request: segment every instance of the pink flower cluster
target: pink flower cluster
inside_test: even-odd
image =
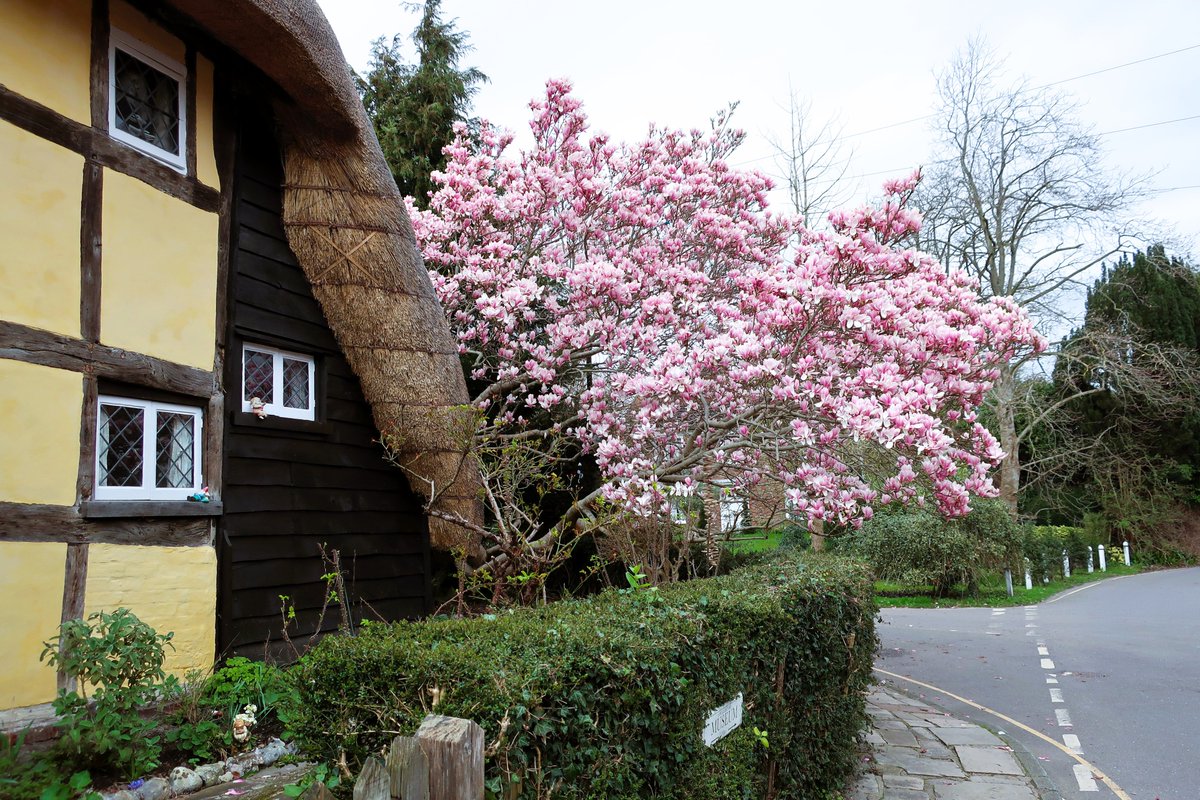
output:
[[[619,145],[592,133],[568,83],[551,81],[544,100],[532,104],[533,147],[509,157],[512,137],[486,125],[475,134],[460,128],[428,211],[409,209],[433,283],[476,382],[487,425],[573,437],[597,460],[608,498],[635,510],[660,511],[670,485],[703,483],[718,474],[745,483],[779,480],[793,506],[813,520],[856,521],[877,504],[933,497],[945,514],[965,513],[970,496],[995,493],[987,475],[1003,454],[975,415],[1001,364],[1019,350],[1045,347],[1024,313],[1008,299],[981,300],[965,273],[945,272],[925,254],[900,246],[920,224],[904,203],[918,177],[889,183],[882,207],[833,214],[833,232],[810,232],[797,220],[766,210],[767,178],[726,164],[742,137],[720,118],[710,132],[652,129],[642,142]]]

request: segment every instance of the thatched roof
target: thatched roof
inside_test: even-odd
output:
[[[430,525],[433,546],[446,549],[471,543],[467,529],[446,521],[445,516],[459,515],[477,525],[481,516],[476,469],[464,455],[468,444],[463,407],[468,398],[454,342],[417,248],[410,223],[335,36],[315,0],[167,0],[173,6],[270,78],[287,95],[276,106],[284,158],[284,223],[291,246],[352,369],[357,373],[379,429],[400,444],[414,491],[427,498],[431,484],[439,497]]]

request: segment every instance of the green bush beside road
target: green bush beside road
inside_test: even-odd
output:
[[[639,797],[736,798],[764,796],[768,780],[780,796],[812,797],[837,788],[856,765],[855,738],[865,723],[864,696],[876,643],[871,578],[861,566],[836,558],[783,550],[768,562],[752,565],[726,576],[654,589],[639,588],[482,618],[374,626],[360,637],[327,637],[293,671],[300,694],[292,724],[309,753],[334,763],[344,757],[354,769],[399,732],[411,734],[429,712],[473,719],[485,729],[488,789],[504,797],[626,798]],[[744,701],[743,725],[710,748],[700,737],[709,713],[741,693]]]

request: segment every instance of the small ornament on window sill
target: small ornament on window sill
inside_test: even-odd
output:
[[[192,494],[187,497],[188,501],[204,503],[208,503],[212,501],[212,497],[208,486],[204,486],[201,490]]]
[[[266,419],[268,416],[266,405],[261,398],[256,396],[250,399],[250,406],[251,412],[257,417],[261,419]]]

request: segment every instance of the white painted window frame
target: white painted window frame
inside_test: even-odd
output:
[[[712,482],[718,493],[718,505],[719,527],[722,534],[729,534],[746,527],[749,510],[747,498],[736,491],[730,480],[719,480]],[[732,526],[727,528],[726,523],[729,517],[732,517]],[[729,510],[736,507],[736,513],[729,514]]]
[[[188,121],[186,117],[187,75],[185,66],[119,29],[111,28],[110,33],[109,56],[109,87],[108,110],[109,134],[113,138],[181,173],[186,174],[187,135]],[[179,154],[172,153],[119,129],[116,122],[116,63],[115,52],[118,49],[178,81]]]
[[[251,351],[272,356],[272,379],[275,399],[269,403],[264,403],[264,409],[269,417],[307,421],[316,421],[316,379],[315,358],[311,355],[282,350],[274,347],[245,342],[242,349],[243,356],[239,392],[241,399],[241,411],[252,412],[250,400],[245,394],[246,353]],[[308,384],[309,392],[307,408],[302,409],[286,407],[283,403],[283,362],[285,358],[306,362],[308,369]]]
[[[199,407],[110,395],[99,395],[95,412],[97,424],[95,452],[95,480],[94,499],[99,500],[160,500],[169,501],[183,500],[203,487],[203,410]],[[142,450],[143,461],[141,486],[114,487],[100,485],[101,467],[101,450],[100,409],[102,405],[118,406],[142,409],[143,415]],[[157,415],[159,411],[171,413],[186,414],[193,418],[193,473],[191,486],[178,488],[160,488],[155,485],[157,458],[156,445],[157,427]]]

